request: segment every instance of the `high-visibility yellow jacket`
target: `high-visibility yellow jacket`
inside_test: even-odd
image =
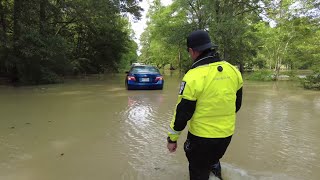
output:
[[[224,138],[233,135],[235,127],[236,113],[237,92],[241,89],[241,99],[242,97],[242,92],[243,80],[241,74],[236,67],[225,61],[220,61],[216,62],[210,63],[193,68],[186,73],[182,81],[175,113],[171,122],[168,135],[171,141],[177,141],[181,132],[185,127],[188,121],[189,132],[195,136],[207,138]]]

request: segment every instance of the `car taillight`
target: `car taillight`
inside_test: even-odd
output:
[[[128,76],[128,80],[131,81],[136,81],[136,78],[133,76]]]
[[[156,81],[163,80],[163,77],[161,76],[157,77],[156,77],[155,81],[158,82]]]

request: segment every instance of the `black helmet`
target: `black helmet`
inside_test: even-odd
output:
[[[211,40],[209,36],[208,32],[202,30],[198,30],[193,32],[187,37],[187,47],[197,51],[203,51],[211,48],[212,46]]]

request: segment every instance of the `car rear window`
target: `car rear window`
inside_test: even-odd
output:
[[[159,73],[159,70],[157,68],[150,66],[136,66],[132,68],[131,72],[134,73]]]

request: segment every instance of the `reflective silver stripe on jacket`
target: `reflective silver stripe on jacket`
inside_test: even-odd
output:
[[[170,134],[176,135],[180,135],[181,133],[181,131],[177,131],[173,130],[170,126],[168,130]]]

